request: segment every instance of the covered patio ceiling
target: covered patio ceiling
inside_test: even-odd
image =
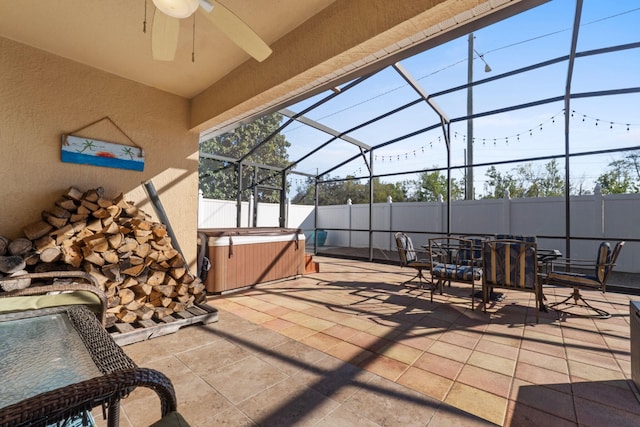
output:
[[[217,130],[236,125],[296,97],[307,97],[341,81],[350,80],[391,55],[412,50],[423,44],[450,37],[532,7],[545,1],[495,0],[419,0],[407,1],[369,0],[263,0],[255,1],[225,0],[219,2],[245,22],[269,45],[273,52],[265,61],[258,62],[233,43],[217,28],[196,12],[195,17],[181,20],[176,58],[171,62],[154,61],[151,56],[150,30],[155,10],[151,0],[61,0],[53,2],[23,1],[0,1],[0,36],[187,98],[192,102],[188,127],[194,131]]]

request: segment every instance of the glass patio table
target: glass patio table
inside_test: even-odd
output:
[[[0,392],[0,425],[21,426],[47,425],[84,415],[99,405],[108,410],[108,426],[119,425],[119,401],[139,385],[153,389],[160,398],[162,416],[176,410],[175,392],[169,379],[158,371],[138,367],[115,342],[99,322],[94,314],[84,306],[68,306],[0,314],[0,361],[0,377],[2,381]]]

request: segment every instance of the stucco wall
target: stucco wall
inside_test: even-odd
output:
[[[68,187],[75,186],[83,191],[102,186],[108,199],[121,193],[157,220],[141,183],[148,180],[153,182],[186,258],[191,266],[195,268],[198,191],[198,134],[188,131],[189,107],[187,100],[6,39],[0,38],[0,207],[0,234],[12,239],[21,236],[24,226],[39,219],[42,210],[47,210]],[[107,115],[137,144],[145,149],[145,164],[143,172],[66,163],[61,162],[61,134],[71,132]],[[106,121],[82,131],[79,135],[95,139],[131,145],[125,136]]]

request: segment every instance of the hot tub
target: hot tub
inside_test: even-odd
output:
[[[231,228],[199,229],[200,240],[205,237],[207,249],[206,253],[211,265],[205,281],[207,291],[213,293],[221,293],[262,283],[300,276],[304,273],[305,237],[300,229],[272,228],[262,227],[258,228]]]

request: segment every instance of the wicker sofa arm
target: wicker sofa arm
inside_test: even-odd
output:
[[[161,418],[176,410],[176,397],[172,383],[165,375],[158,371],[146,368],[135,368],[113,372],[105,375],[80,382],[37,395],[0,409],[0,426],[43,426],[62,421],[84,411],[88,411],[100,404],[105,404],[110,407],[126,396],[135,388],[141,386],[151,389],[157,393],[161,403]]]

